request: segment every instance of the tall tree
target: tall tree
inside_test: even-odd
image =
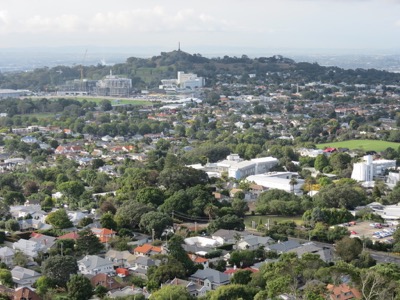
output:
[[[166,285],[161,288],[161,289],[157,291],[152,294],[151,298],[155,300],[172,300],[170,299],[179,300],[191,300],[192,298],[188,292],[185,287],[181,286],[171,285]]]
[[[363,246],[361,241],[357,238],[344,237],[339,241],[336,242],[336,253],[346,262],[350,262],[354,260],[359,257],[359,256],[362,252]]]
[[[74,300],[86,300],[90,299],[93,293],[93,289],[90,280],[86,277],[84,275],[76,274],[77,275],[72,275],[67,284],[68,295],[69,299]]]
[[[169,226],[173,226],[173,221],[172,219],[168,214],[156,211],[152,211],[154,212],[149,212],[143,215],[141,219],[139,224],[140,228],[147,232],[148,234],[152,234],[154,230],[154,233],[155,237],[160,238],[165,229]]]
[[[51,256],[47,259],[46,259],[42,265],[42,274],[47,277],[52,279],[56,285],[61,287],[65,287],[71,275],[76,274],[78,270],[77,262],[75,258],[71,256],[63,256],[57,255],[55,256]]]
[[[46,218],[46,222],[50,224],[55,228],[60,229],[69,228],[73,226],[73,224],[70,220],[65,209],[57,209],[59,210],[50,213]]]
[[[80,252],[81,254],[86,255],[96,254],[100,252],[104,247],[104,246],[96,235],[95,236],[89,227],[78,232],[79,237],[76,241],[76,250]]]

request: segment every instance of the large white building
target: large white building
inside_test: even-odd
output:
[[[304,179],[297,178],[298,173],[288,172],[271,172],[269,173],[254,175],[247,177],[247,181],[257,183],[255,184],[260,185],[269,189],[276,189],[283,190],[287,192],[292,193],[299,195],[303,193],[301,189],[304,183]],[[295,181],[292,181],[292,178],[295,178]]]
[[[162,84],[159,89],[163,89],[167,91],[175,91],[178,89],[189,89],[194,90],[192,89],[202,88],[205,84],[205,79],[202,77],[198,77],[197,74],[191,73],[186,73],[180,70],[177,74],[177,79],[163,79],[161,80]]]
[[[245,178],[251,175],[261,174],[269,171],[270,169],[278,164],[278,159],[273,157],[269,157],[257,158],[250,160],[244,160],[240,158],[238,154],[232,154],[228,155],[226,159],[219,162],[213,163],[208,163],[204,166],[198,165],[191,165],[191,167],[205,171],[210,177],[221,177],[222,173],[227,173],[230,178],[240,179]]]
[[[182,88],[189,89],[201,88],[205,85],[205,81],[203,77],[198,77],[196,74],[190,73],[185,74],[184,72],[180,71],[177,75],[177,81],[178,85]]]
[[[373,157],[371,155],[363,156],[363,161],[358,163],[354,163],[351,178],[358,181],[363,182],[368,182],[373,181],[375,177],[383,176],[386,169],[396,168],[396,160],[384,160],[386,159],[373,160]]]

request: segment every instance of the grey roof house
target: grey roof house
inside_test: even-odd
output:
[[[22,286],[29,287],[34,283],[35,283],[37,279],[41,276],[41,274],[35,271],[25,268],[19,266],[15,266],[11,271],[12,276],[14,283],[18,286],[16,287]]]
[[[208,269],[200,270],[200,269],[190,276],[189,279],[190,280],[205,287],[208,290],[214,290],[218,288],[219,286],[226,285],[230,283],[230,280],[228,275],[213,269],[207,268]]]

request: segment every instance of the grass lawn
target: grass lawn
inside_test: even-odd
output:
[[[391,142],[376,140],[347,140],[349,141],[335,142],[315,145],[320,149],[323,149],[327,147],[344,148],[348,148],[353,150],[358,149],[366,151],[383,151],[390,147],[396,150],[397,150],[400,145],[400,143]]]
[[[18,114],[15,116],[26,117],[36,117],[38,119],[54,118],[55,114],[53,113],[31,113],[29,114]]]
[[[248,215],[244,217],[244,222],[246,227],[251,228],[252,222],[253,221],[255,221],[257,227],[261,219],[261,223],[265,224],[267,223],[269,218],[270,225],[273,225],[276,220],[276,222],[289,221],[293,221],[297,224],[300,225],[303,223],[302,218],[301,216],[286,217],[282,216],[278,216],[258,215]]]

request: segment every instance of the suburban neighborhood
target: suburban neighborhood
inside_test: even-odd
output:
[[[380,73],[336,78],[330,69],[317,82],[312,63],[302,73],[291,70],[296,63],[279,56],[259,60],[280,70],[261,73],[250,68],[240,75],[226,68],[209,75],[184,69],[154,83],[154,87],[144,89],[113,69],[100,80],[66,80],[54,90],[32,98],[28,93],[16,96],[0,89],[0,299],[179,299],[169,295],[180,295],[184,299],[397,299],[400,294],[400,210],[398,205],[400,201],[400,83],[398,77]],[[152,60],[191,59],[196,63],[205,59],[179,51],[164,54]],[[249,58],[223,57],[217,63],[234,64],[239,62],[251,66]],[[386,81],[378,82],[372,76],[387,76]]]

